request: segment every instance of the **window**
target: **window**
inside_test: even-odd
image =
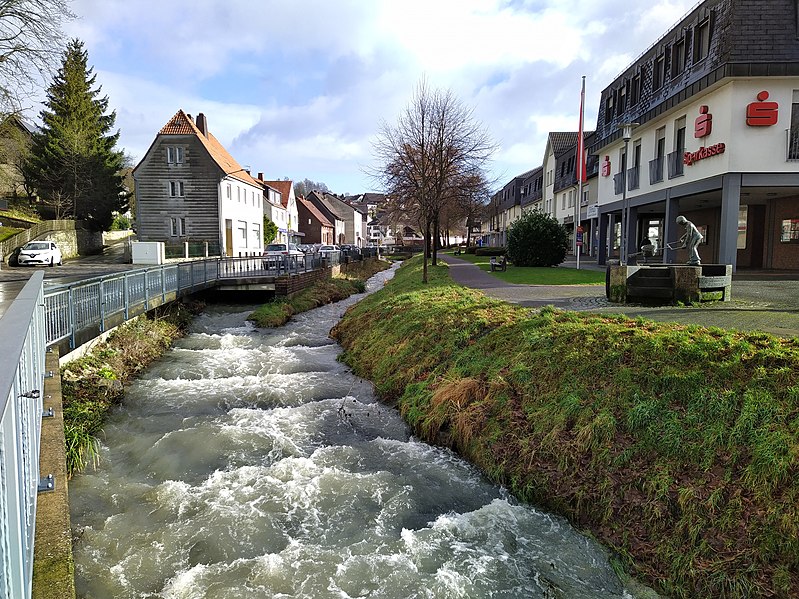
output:
[[[685,148],[685,140],[686,120],[685,116],[675,121],[675,142],[674,147],[675,151],[684,152]]]
[[[167,146],[167,162],[170,164],[183,164],[183,148],[175,146]]]
[[[244,221],[237,221],[237,225],[239,236],[241,243],[242,247],[247,248],[247,223]]]
[[[737,249],[746,249],[747,230],[748,210],[748,206],[744,205],[739,207],[738,218]]]
[[[685,149],[685,125],[686,121],[685,117],[675,120],[674,151],[668,155],[669,179],[679,176],[682,176],[684,172],[683,157]]]
[[[686,51],[685,53],[686,43],[683,37],[673,45],[672,49],[671,72],[672,77],[676,77],[684,71],[686,60]]]
[[[182,217],[178,219],[179,235],[181,236],[185,236],[186,234],[186,218]]]
[[[184,181],[169,181],[169,193],[170,197],[184,197]]]
[[[606,98],[605,105],[605,124],[609,123],[613,120],[614,114],[614,98],[612,93]]]
[[[178,219],[173,217],[169,219],[170,235],[174,237],[178,235]]]
[[[641,76],[642,75],[638,74],[631,80],[629,96],[629,100],[630,106],[636,106],[640,98],[640,92]]]
[[[661,158],[665,156],[665,133],[666,129],[665,126],[656,130],[656,134],[655,135],[656,139],[655,148],[655,158]]]
[[[617,116],[621,116],[624,112],[626,108],[627,94],[626,89],[630,82],[621,87],[618,91]]]
[[[665,127],[661,127],[656,130],[655,134],[654,159],[649,163],[650,175],[650,184],[658,183],[663,181],[663,172],[666,152],[665,151]]]
[[[231,186],[229,183],[226,187],[226,196],[229,200],[231,197]]]
[[[694,41],[694,62],[699,61],[705,58],[709,54],[710,38],[710,20],[708,17],[695,28]]]
[[[782,221],[780,242],[784,243],[799,243],[799,218],[794,219],[786,219]]]
[[[241,200],[241,188],[237,186],[237,200],[240,204]]]
[[[665,75],[665,55],[660,55],[655,59],[653,67],[653,90],[658,90],[663,86]]]
[[[791,114],[790,128],[788,132],[788,148],[787,161],[799,160],[799,90],[794,90],[792,103]]]

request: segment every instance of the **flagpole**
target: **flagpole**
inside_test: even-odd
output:
[[[576,260],[576,268],[580,270],[580,257],[582,245],[577,243],[578,230],[581,226],[581,204],[583,192],[583,181],[586,177],[586,168],[583,127],[584,119],[585,78],[585,76],[582,76],[579,126],[577,147],[578,151],[577,161],[578,167],[578,195],[575,203],[576,209],[576,213],[574,221]]]

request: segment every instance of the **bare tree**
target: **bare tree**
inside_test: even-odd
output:
[[[69,0],[0,0],[0,112],[5,113],[17,112],[21,109],[24,99],[30,97],[43,84],[40,75],[49,72],[59,57],[63,46],[62,21],[74,18],[74,14],[68,9]]]
[[[495,149],[485,129],[474,120],[472,112],[457,99],[451,91],[430,90],[424,80],[418,86],[410,103],[400,115],[395,125],[383,124],[374,145],[377,166],[370,173],[384,189],[395,212],[403,214],[408,222],[418,223],[424,238],[423,282],[428,282],[428,257],[435,266],[443,210],[485,177],[483,171]]]

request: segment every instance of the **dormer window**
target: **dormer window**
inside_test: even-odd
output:
[[[710,19],[708,18],[703,21],[695,28],[694,41],[694,60],[697,61],[704,59],[709,53],[710,39]]]

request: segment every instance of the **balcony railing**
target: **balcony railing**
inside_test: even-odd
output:
[[[683,157],[684,151],[680,150],[668,154],[667,158],[668,162],[668,177],[671,179],[684,175],[684,168]]]
[[[614,193],[617,195],[622,194],[624,190],[623,188],[624,184],[624,173],[619,173],[615,174],[613,179],[614,183]]]
[[[664,171],[664,157],[660,156],[660,157],[654,159],[649,162],[649,171],[650,185],[652,185],[663,181],[664,177],[663,173]]]
[[[799,161],[799,128],[794,129],[787,129],[786,132],[787,141],[786,156],[786,161]]]
[[[635,166],[627,170],[627,187],[628,191],[638,189],[640,185],[640,166]]]

